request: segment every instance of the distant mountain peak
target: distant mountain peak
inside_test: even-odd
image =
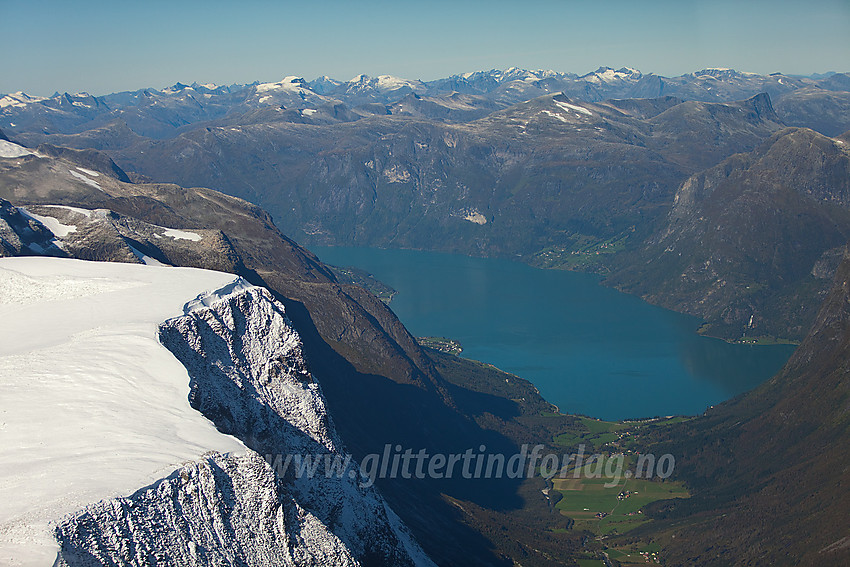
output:
[[[23,107],[29,104],[39,102],[47,99],[43,97],[35,97],[28,95],[22,91],[18,91],[4,96],[0,99],[0,109],[8,107]]]
[[[309,89],[309,85],[303,78],[295,76],[286,76],[281,81],[272,83],[262,83],[258,84],[254,87],[257,93],[279,90],[288,90]]]
[[[692,77],[707,76],[718,78],[731,78],[751,76],[756,76],[756,73],[738,71],[731,68],[713,67],[709,67],[694,72],[687,75]]]
[[[623,67],[618,70],[606,66],[602,66],[595,71],[579,77],[580,80],[584,80],[591,83],[600,84],[607,84],[639,79],[643,75],[639,70],[627,67]]]
[[[172,86],[166,89],[164,89],[164,91],[169,92],[178,92],[187,89],[189,89],[194,88],[188,85],[178,82]]]

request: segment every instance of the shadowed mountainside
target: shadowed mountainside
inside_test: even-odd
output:
[[[800,340],[810,326],[841,258],[841,249],[850,237],[850,154],[846,140],[829,138],[807,129],[789,128],[778,132],[753,152],[735,155],[716,166],[691,177],[679,188],[665,224],[636,253],[619,257],[606,283],[671,309],[699,316],[708,322],[705,332],[725,338],[769,336]]]
[[[708,410],[704,416],[669,429],[653,449],[677,455],[676,478],[686,481],[693,491],[692,498],[655,504],[646,513],[662,521],[644,533],[661,541],[666,565],[842,565],[850,562],[850,533],[845,519],[850,500],[846,477],[850,460],[850,283],[850,259],[846,254],[810,332],[779,375],[752,392]]]

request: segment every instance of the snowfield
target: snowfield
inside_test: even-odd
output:
[[[170,237],[177,240],[187,240],[196,242],[201,240],[202,236],[196,233],[192,232],[175,229],[165,228],[164,236]]]
[[[40,154],[17,144],[4,140],[0,140],[0,158],[17,158],[29,155],[34,155],[40,158]]]
[[[59,222],[56,218],[38,215],[30,212],[24,207],[17,207],[18,211],[25,217],[38,221],[50,230],[57,238],[65,238],[69,233],[76,232],[77,227],[73,225],[66,225]]]
[[[30,257],[0,259],[0,429],[0,565],[51,565],[59,551],[51,529],[62,517],[101,500],[127,495],[171,473],[176,468],[211,451],[246,453],[243,443],[217,431],[211,422],[188,405],[189,379],[186,368],[157,340],[157,328],[163,321],[183,314],[188,302],[200,297],[221,299],[227,295],[215,291],[245,289],[234,275],[197,269],[89,262],[54,258]]]
[[[102,191],[103,190],[99,183],[74,170],[69,170],[69,173],[76,178],[90,186],[91,186]],[[80,167],[76,169],[81,169]]]
[[[555,104],[562,109],[568,112],[571,110],[577,113],[581,113],[590,116],[592,115],[592,112],[586,108],[568,103],[567,102],[555,101]]]

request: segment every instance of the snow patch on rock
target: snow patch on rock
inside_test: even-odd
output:
[[[573,111],[589,116],[593,114],[590,110],[581,106],[575,105],[569,103],[558,101],[554,101],[557,106],[566,111]]]
[[[185,231],[176,229],[165,229],[164,235],[178,240],[187,240],[196,242],[201,240],[202,236],[194,232]]]
[[[77,171],[71,170],[69,168],[69,173],[76,178],[90,186],[102,191],[104,191],[98,182]]]
[[[73,225],[67,225],[63,224],[53,217],[38,215],[30,212],[24,207],[18,207],[18,210],[24,217],[38,221],[51,231],[57,238],[62,238],[73,232],[76,232],[77,227]]]
[[[0,158],[17,158],[29,155],[33,155],[37,157],[41,157],[39,153],[9,141],[4,140],[0,140]]]
[[[84,168],[77,166],[76,169],[92,177],[99,177],[100,175],[99,173],[89,169]]]

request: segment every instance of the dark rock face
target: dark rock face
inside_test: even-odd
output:
[[[271,212],[286,232],[304,243],[425,248],[479,255],[530,256],[549,246],[565,246],[577,233],[603,239],[650,225],[669,202],[677,186],[689,175],[737,152],[753,149],[780,126],[766,96],[730,104],[679,102],[669,98],[630,105],[618,101],[590,104],[558,94],[549,95],[494,112],[479,120],[465,124],[437,123],[417,117],[377,116],[351,123],[307,126],[285,123],[191,130],[167,142],[137,144],[112,155],[128,168],[185,185],[214,186],[258,203]]]
[[[847,465],[850,460],[850,310],[850,261],[845,257],[811,329],[782,372],[755,391],[709,410],[706,415],[671,431],[661,447],[683,457],[677,461],[677,475],[694,489],[693,498],[653,507],[647,514],[662,519],[656,536],[663,540],[665,563],[672,565],[743,565],[752,564],[801,565],[846,564],[850,559],[846,525],[843,521],[850,502],[850,493],[845,489]]]
[[[843,143],[804,129],[789,129],[779,132],[754,152],[733,156],[717,166],[691,177],[679,188],[665,226],[633,257],[620,258],[621,266],[607,279],[608,283],[662,305],[704,318],[709,324],[708,333],[727,338],[768,335],[799,340],[805,336],[837,266],[837,251],[850,237],[850,157]]]
[[[62,251],[55,246],[52,241],[55,236],[45,226],[33,218],[26,215],[16,207],[7,201],[0,199],[0,257],[30,254],[37,254],[64,255]]]
[[[116,165],[109,156],[102,152],[96,150],[88,149],[78,150],[46,144],[42,144],[37,150],[41,154],[59,158],[63,157],[86,168],[99,172],[105,173],[120,181],[129,183],[130,180],[126,172]]]
[[[806,127],[828,136],[836,136],[850,129],[850,93],[845,89],[838,91],[833,91],[814,88],[805,88],[788,94],[777,103],[777,113],[784,123],[790,126]]]

